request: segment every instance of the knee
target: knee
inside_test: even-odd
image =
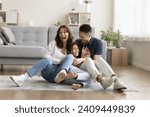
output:
[[[74,57],[72,54],[70,54],[65,57],[68,59],[72,59],[73,61]]]
[[[88,57],[87,59],[86,57],[85,63],[88,64],[93,62],[92,58]]]
[[[97,56],[97,60],[104,60],[102,56],[99,56],[98,58]]]
[[[88,80],[90,79],[91,75],[87,72],[85,72],[84,75],[85,79]]]
[[[46,64],[50,64],[51,65],[52,64],[52,60],[49,58],[43,58],[43,62]]]
[[[73,58],[75,57],[71,54],[66,55],[71,58]]]

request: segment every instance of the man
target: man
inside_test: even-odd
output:
[[[116,90],[128,89],[127,88],[125,85],[121,84],[119,80],[118,79],[118,78],[112,69],[107,62],[103,59],[101,55],[102,53],[102,44],[101,40],[91,36],[92,30],[91,26],[87,24],[84,24],[80,26],[79,31],[79,35],[80,39],[77,39],[76,42],[78,44],[80,51],[79,57],[83,57],[84,56],[80,54],[84,52],[82,51],[84,51],[86,57],[86,54],[90,54],[90,56],[94,61],[96,67],[97,67],[101,74],[101,77],[97,77],[96,80],[102,84],[102,83],[107,77],[110,81],[109,84],[105,88],[109,87],[112,83],[114,83],[114,87],[112,87]],[[103,77],[104,76],[106,77]]]

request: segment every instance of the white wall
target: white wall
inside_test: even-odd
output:
[[[92,0],[94,1],[92,5],[91,11],[92,15],[92,24],[96,29],[96,36],[100,37],[100,31],[103,30],[107,30],[109,26],[113,26],[113,0]]]
[[[150,51],[149,53],[150,47],[150,42],[148,41],[125,41],[125,45],[128,49],[129,59],[129,61],[131,64],[132,65],[145,70],[148,71],[150,71],[150,53],[149,55]]]
[[[81,7],[78,3],[78,0],[2,0],[3,2],[3,10],[13,10],[15,9],[19,11],[19,25],[27,25],[30,20],[34,20],[34,25],[36,25],[53,26],[58,20],[62,22],[63,24],[67,24],[67,18],[68,12],[70,12],[72,8],[75,8],[77,12],[78,11],[83,12],[84,10],[84,5],[81,5]],[[91,16],[92,18],[91,25],[95,27],[96,30],[95,31],[96,37],[100,37],[100,30],[106,30],[111,24],[112,26],[113,12],[113,0],[93,0],[92,4],[91,5]]]

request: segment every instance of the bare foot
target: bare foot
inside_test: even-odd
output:
[[[80,84],[73,83],[72,85],[72,89],[76,90],[82,87],[82,85]]]
[[[65,70],[61,70],[57,75],[54,80],[56,83],[59,83],[66,79],[67,75]]]
[[[71,72],[67,74],[67,78],[77,78],[77,74],[75,72]]]

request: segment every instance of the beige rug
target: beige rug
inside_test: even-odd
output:
[[[67,91],[72,91],[74,90],[70,87],[72,86],[62,84],[50,83],[46,81],[40,77],[36,76],[31,79],[26,80],[23,86],[21,87],[16,87],[16,85],[10,80],[10,76],[0,76],[0,90],[52,90]],[[99,83],[95,83],[91,82],[87,87],[81,88],[78,90],[76,91],[109,91],[114,92],[113,88],[111,87],[113,86],[110,87],[106,90],[103,89]],[[130,87],[129,86],[127,90],[123,90],[126,92],[126,91],[131,92],[137,92],[137,91]]]

